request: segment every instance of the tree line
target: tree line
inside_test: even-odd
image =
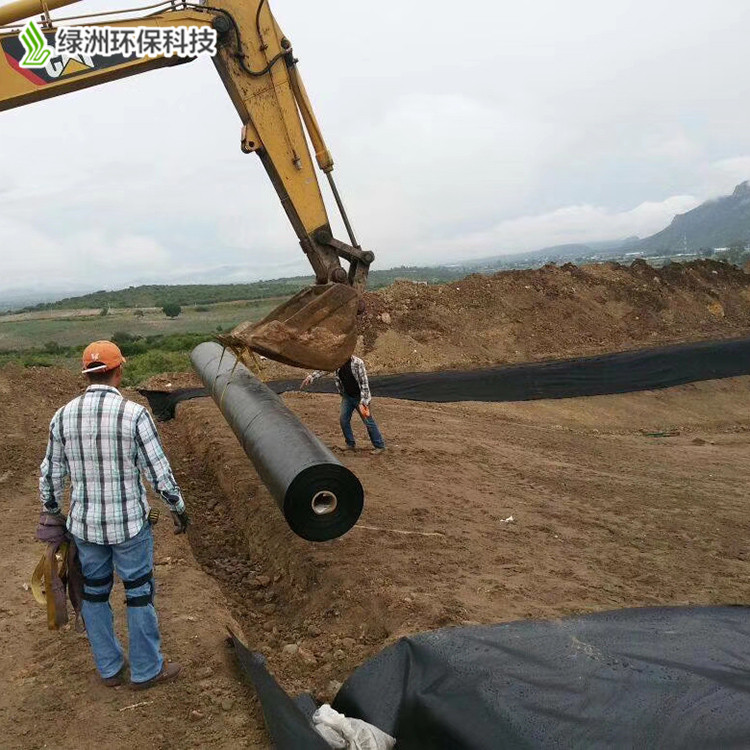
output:
[[[88,294],[27,307],[24,311],[97,308],[102,310],[114,308],[162,308],[175,305],[183,307],[279,297],[288,297],[314,282],[313,277],[295,277],[291,278],[241,284],[161,285],[132,286],[125,289],[113,291],[101,290]],[[401,267],[392,269],[372,271],[369,276],[368,289],[375,289],[387,286],[399,279],[405,279],[430,283],[443,283],[463,278],[467,272],[465,268],[431,267]]]

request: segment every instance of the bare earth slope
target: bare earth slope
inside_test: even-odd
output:
[[[559,267],[552,265],[536,270],[501,272],[491,276],[473,275],[454,283],[430,286],[400,281],[385,289],[366,294],[367,312],[358,318],[359,336],[356,354],[364,357],[371,373],[409,372],[467,368],[590,355],[683,342],[749,336],[750,332],[750,275],[726,263],[703,260],[656,269],[639,260],[628,266],[611,263],[580,267],[569,264]],[[149,379],[142,387],[158,390],[200,386],[200,380],[193,374],[171,373]],[[304,377],[301,370],[266,360],[259,375],[264,380]]]

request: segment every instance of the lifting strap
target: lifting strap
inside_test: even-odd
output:
[[[51,631],[58,629],[68,622],[65,580],[67,576],[67,562],[68,542],[64,542],[58,546],[51,543],[47,545],[43,554],[32,575],[31,586],[32,592],[37,602],[46,605],[48,627]],[[58,552],[61,558],[58,565]]]
[[[80,612],[83,595],[83,578],[75,544],[72,540],[66,540],[60,543],[48,543],[44,552],[32,575],[31,584],[32,593],[36,601],[46,606],[48,628],[55,631],[68,622],[67,600],[69,596],[76,617],[75,630],[82,633],[85,628]]]

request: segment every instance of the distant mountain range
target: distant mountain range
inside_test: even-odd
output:
[[[696,251],[705,248],[722,248],[737,244],[747,245],[750,240],[750,182],[746,181],[738,184],[731,195],[707,201],[691,211],[676,216],[667,228],[639,242],[639,249],[655,251],[687,248],[688,251]]]
[[[537,267],[549,262],[594,262],[611,258],[621,258],[630,253],[642,253],[648,256],[699,253],[703,250],[750,244],[750,181],[739,183],[731,195],[707,201],[691,211],[675,216],[668,227],[645,239],[634,237],[607,241],[558,245],[529,252],[499,255],[427,267],[381,269],[371,272],[370,287],[375,288],[389,284],[397,277],[434,282],[448,281],[474,271],[488,272],[513,268]],[[161,299],[183,291],[191,300],[202,290],[197,285],[171,285],[165,286],[134,287],[127,291],[129,299],[121,299],[123,292],[100,292],[64,300],[55,307],[157,304]],[[0,295],[0,311],[59,300],[66,295],[21,290]],[[241,285],[243,294],[258,292],[261,297],[269,296],[266,287],[273,287],[275,293],[285,294],[284,284],[295,283],[300,287],[309,280],[305,277]],[[215,287],[227,285],[209,285],[212,299],[215,295]],[[228,288],[218,296],[223,300],[232,290]]]
[[[621,255],[637,247],[641,241],[639,237],[635,236],[622,239],[584,243],[571,243],[546,247],[538,250],[493,256],[451,264],[451,267],[462,267],[470,269],[490,270],[495,268],[537,266],[547,262],[564,262],[584,258],[590,258],[598,254],[605,256],[611,254]]]
[[[557,262],[585,258],[603,257],[641,251],[647,254],[687,252],[694,253],[704,249],[728,248],[733,245],[750,245],[750,181],[739,183],[731,195],[707,201],[687,213],[676,215],[668,227],[643,240],[635,236],[617,240],[557,245],[523,253],[488,257],[456,264],[472,268],[491,268],[501,265],[527,263],[537,265],[541,262],[553,261]]]

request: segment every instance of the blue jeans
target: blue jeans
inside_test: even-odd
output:
[[[114,632],[113,614],[109,601],[109,595],[113,585],[112,575],[115,570],[125,586],[128,626],[131,681],[144,682],[158,675],[163,665],[159,627],[153,601],[153,579],[149,577],[153,569],[153,538],[150,524],[146,522],[138,534],[125,542],[114,545],[103,545],[91,543],[75,538],[84,577],[84,598],[82,612],[88,637],[99,674],[104,678],[115,676],[124,664],[123,650]]]
[[[377,448],[385,448],[385,443],[377,424],[372,416],[364,417],[358,412],[359,400],[344,394],[341,402],[340,421],[340,425],[347,444],[349,446],[354,447],[356,443],[351,424],[351,420],[352,416],[355,411],[359,414],[367,430],[372,444]]]

